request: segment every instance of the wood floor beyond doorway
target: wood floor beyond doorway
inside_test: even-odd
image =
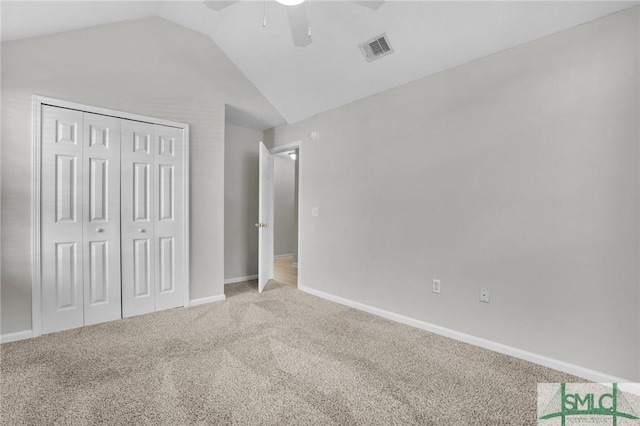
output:
[[[297,287],[297,277],[298,269],[293,267],[293,256],[278,258],[274,259],[274,280],[280,283],[288,285],[293,287]]]

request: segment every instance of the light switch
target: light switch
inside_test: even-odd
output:
[[[312,211],[311,212],[313,217],[317,217],[318,215],[318,207],[312,207]]]

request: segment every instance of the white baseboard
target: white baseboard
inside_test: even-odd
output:
[[[224,294],[202,298],[190,300],[189,305],[190,307],[195,306],[211,303],[225,300],[226,296]]]
[[[292,265],[293,268],[298,268],[298,262],[293,262]]]
[[[258,279],[258,275],[251,275],[249,276],[245,276],[232,278],[226,279],[224,280],[224,284],[230,284],[247,281],[254,280]]]
[[[274,255],[273,258],[276,259],[289,257],[293,257],[293,253],[289,254]]]
[[[28,339],[34,337],[32,330],[26,330],[24,331],[11,333],[0,335],[0,343],[8,343],[10,342]],[[189,306],[196,306],[204,304],[216,302],[225,300],[226,298],[224,294],[219,295],[203,298],[190,300]]]
[[[621,383],[620,388],[628,392],[640,394],[640,384],[626,383],[623,387],[622,383],[631,381],[604,373],[516,348],[432,324],[387,311],[310,288],[298,285],[299,290],[322,298],[404,324],[443,336],[527,361],[546,367],[583,378],[597,383]]]
[[[618,388],[622,391],[626,393],[629,393],[640,396],[640,383],[621,383],[615,382],[613,383],[618,383]]]
[[[0,343],[5,343],[22,340],[26,339],[31,338],[33,337],[33,333],[32,330],[27,330],[23,331],[11,333],[0,335]]]

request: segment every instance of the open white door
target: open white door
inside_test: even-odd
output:
[[[258,289],[261,293],[269,280],[273,278],[273,258],[274,242],[273,219],[274,215],[273,194],[273,160],[268,150],[264,144],[260,142],[259,152],[260,156],[259,163],[259,172],[260,176],[259,187],[259,223],[256,224],[259,234],[259,266]]]

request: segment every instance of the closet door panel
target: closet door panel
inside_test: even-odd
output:
[[[121,318],[120,246],[120,119],[85,112],[84,117],[83,207],[84,205],[84,325],[94,324]]]
[[[122,315],[126,317],[156,311],[154,284],[155,286],[155,257],[154,220],[155,204],[153,195],[156,182],[154,170],[154,126],[150,124],[121,119],[121,214],[122,266]]]
[[[56,107],[43,106],[41,133],[42,144],[41,161],[41,251],[42,333],[48,333],[83,326],[83,286],[82,267],[83,235],[82,176],[83,144],[83,113]]]
[[[182,129],[158,125],[154,125],[154,132],[155,136],[154,151],[155,174],[156,178],[154,219],[155,239],[154,256],[156,260],[156,309],[160,310],[178,307],[184,305],[183,293],[185,284],[183,280],[185,266],[183,261],[184,245],[184,221],[182,207],[184,203],[184,169],[183,165],[184,151],[183,133]]]

